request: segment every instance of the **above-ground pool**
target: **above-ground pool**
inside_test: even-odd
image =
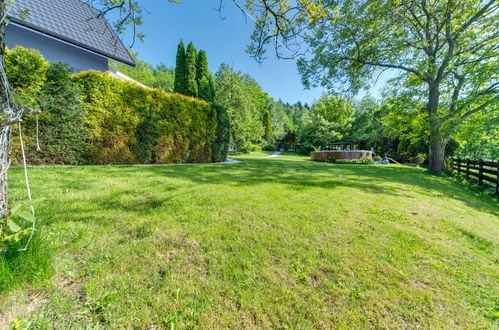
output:
[[[319,151],[311,153],[312,160],[317,161],[327,161],[330,157],[334,157],[337,159],[355,159],[368,158],[372,159],[372,152],[367,150],[330,150],[326,151]]]

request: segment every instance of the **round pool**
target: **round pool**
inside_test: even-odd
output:
[[[372,152],[367,150],[330,150],[326,151],[319,151],[311,153],[312,160],[317,161],[327,161],[330,157],[334,157],[337,159],[355,159],[368,158],[372,159]]]

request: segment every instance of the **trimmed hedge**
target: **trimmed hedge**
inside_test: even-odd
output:
[[[229,118],[224,108],[210,105],[201,100],[177,94],[169,94],[157,89],[145,89],[133,83],[120,80],[107,73],[91,71],[71,75],[71,68],[63,63],[48,63],[38,51],[17,47],[7,53],[6,61],[8,77],[16,91],[19,101],[33,108],[39,108],[43,111],[39,116],[39,138],[41,150],[36,149],[35,116],[23,116],[23,136],[28,164],[34,165],[68,164],[75,165],[100,164],[168,163],[225,161],[228,152],[230,125]],[[15,126],[12,141],[12,164],[22,164],[18,132]]]
[[[217,123],[217,113],[216,109],[203,101],[177,94],[169,94],[156,89],[145,89],[135,84],[119,80],[106,73],[90,71],[74,75],[82,90],[86,119],[92,130],[92,145],[89,151],[92,163],[99,164],[163,163],[212,162],[212,142],[216,140]]]
[[[40,151],[36,147],[36,124],[34,116],[25,116],[23,133],[27,160],[31,165],[74,164],[89,164],[88,153],[90,142],[91,132],[84,119],[83,105],[80,96],[80,89],[70,75],[72,70],[68,65],[60,62],[49,63],[50,65],[46,73],[46,82],[42,89],[39,106],[43,111],[39,116],[39,137]],[[17,134],[13,137],[14,150],[13,157],[19,164],[22,160],[20,153]]]
[[[217,112],[217,124],[216,137],[212,144],[212,162],[221,162],[226,160],[227,158],[230,140],[230,120],[229,115],[226,108],[218,105],[213,105],[213,106]]]

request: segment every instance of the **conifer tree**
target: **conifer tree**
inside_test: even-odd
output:
[[[210,88],[208,78],[207,80],[206,76],[203,76],[199,82],[198,85],[198,95],[199,99],[206,100],[204,101],[211,102],[212,100],[211,92]]]
[[[267,142],[271,142],[272,138],[273,138],[272,125],[271,113],[270,112],[268,109],[265,109],[263,113],[263,124],[265,132],[264,133],[264,138]]]
[[[197,59],[197,70],[196,79],[198,86],[198,97],[208,102],[213,102],[214,98],[214,93],[215,89],[213,79],[209,71],[208,66],[208,62],[206,53],[204,50],[200,50]]]
[[[196,81],[197,65],[197,52],[192,42],[190,42],[187,48],[185,64],[185,69],[186,89],[184,95],[194,97],[198,97],[198,86]]]
[[[175,78],[174,81],[174,93],[185,94],[186,92],[186,74],[185,70],[186,66],[186,58],[185,47],[183,41],[181,40],[178,46],[176,58]]]
[[[206,77],[209,72],[208,69],[208,62],[206,53],[204,50],[200,50],[197,57],[196,72],[196,80],[198,84],[198,86],[200,82],[203,77]]]
[[[213,78],[211,74],[209,76],[209,87],[211,98],[210,100],[212,103],[215,99],[216,94],[215,83]]]

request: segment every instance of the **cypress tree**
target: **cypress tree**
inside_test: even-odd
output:
[[[263,113],[263,124],[265,132],[264,133],[264,138],[267,142],[271,142],[273,136],[272,127],[272,123],[271,114],[269,110],[267,109],[265,109]]]
[[[204,101],[210,102],[212,101],[210,88],[209,87],[209,82],[208,80],[204,75],[199,82],[198,85],[198,95],[199,99],[206,100]]]
[[[196,79],[198,86],[198,94],[199,98],[204,100],[208,102],[213,102],[214,98],[214,83],[211,75],[208,68],[208,62],[206,53],[204,50],[200,50],[197,59],[197,70]]]
[[[209,86],[211,98],[210,102],[211,101],[212,103],[215,99],[216,94],[215,89],[215,85],[213,77],[212,77],[210,73],[209,80]]]
[[[198,97],[198,86],[196,81],[197,65],[197,52],[192,42],[190,42],[187,48],[185,59],[185,68],[186,86],[185,95],[194,97]]]
[[[185,47],[183,41],[181,40],[178,46],[176,58],[175,78],[174,81],[174,93],[185,94],[186,92],[186,58]]]
[[[197,61],[197,65],[196,80],[198,84],[199,84],[202,78],[207,76],[208,72],[209,74],[208,67],[208,62],[206,53],[204,50],[200,50],[198,54]]]

